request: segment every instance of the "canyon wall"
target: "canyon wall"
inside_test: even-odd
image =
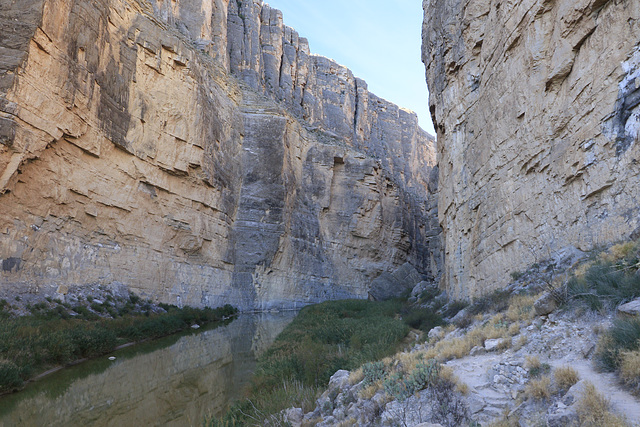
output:
[[[372,279],[409,262],[427,277],[437,278],[441,264],[436,209],[437,171],[433,138],[420,129],[415,115],[369,93],[364,82],[331,60],[310,54],[307,41],[282,23],[282,14],[258,0],[152,0],[0,0],[0,207],[0,292],[6,294],[35,293],[63,298],[70,286],[123,284],[144,297],[168,303],[212,306],[230,303],[244,310],[292,307],[333,298],[366,297]]]
[[[640,180],[638,135],[640,128],[640,3],[632,0],[522,0],[424,0],[423,59],[426,65],[432,115],[436,126],[440,180],[438,214],[443,230],[444,249],[443,286],[458,298],[470,298],[507,284],[511,274],[543,259],[566,257],[577,249],[583,251],[639,234],[640,212],[638,187]]]

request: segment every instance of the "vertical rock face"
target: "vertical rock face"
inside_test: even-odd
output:
[[[368,92],[365,83],[331,60],[311,55],[306,40],[282,23],[282,14],[259,1],[215,0],[156,1],[102,0],[28,1],[0,0],[3,33],[0,37],[0,261],[0,292],[37,292],[63,297],[65,285],[124,284],[146,297],[172,303],[196,305],[233,304],[243,309],[289,307],[339,297],[365,297],[372,279],[409,261],[425,275],[437,277],[441,263],[438,253],[439,229],[435,215],[435,151],[432,138],[418,127],[416,116]]]
[[[479,0],[424,0],[423,59],[426,65],[431,109],[438,136],[438,162],[440,173],[439,218],[443,228],[445,255],[443,278],[445,286],[460,298],[472,297],[505,284],[511,272],[521,270],[538,260],[558,257],[573,247],[583,250],[628,237],[640,226],[640,211],[638,197],[640,149],[638,145],[640,54],[640,2],[625,0],[528,0],[519,2]]]

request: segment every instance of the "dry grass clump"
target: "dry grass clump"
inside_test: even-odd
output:
[[[551,385],[551,380],[550,376],[546,375],[536,379],[530,380],[525,389],[525,396],[530,399],[537,400],[545,400],[551,397],[552,392]]]
[[[615,262],[621,259],[628,257],[637,247],[638,242],[631,241],[624,243],[615,245],[611,247],[606,251],[602,252],[599,256],[600,260],[604,262]]]
[[[516,351],[520,350],[520,349],[526,345],[528,341],[528,337],[525,335],[521,335],[513,345],[513,349]]]
[[[530,371],[533,370],[538,370],[540,369],[542,365],[538,357],[534,355],[532,356],[526,356],[525,361],[525,368]]]
[[[457,391],[464,396],[468,395],[470,390],[468,385],[460,380],[455,374],[452,368],[446,366],[442,366],[439,375],[440,379],[450,383],[454,384]]]
[[[393,358],[393,363],[396,371],[400,371],[406,373],[410,372],[416,369],[419,364],[423,363],[428,359],[425,355],[425,351],[416,351],[414,352],[404,352],[396,354]]]
[[[579,381],[579,376],[576,370],[568,366],[557,368],[554,372],[554,379],[557,386],[560,390],[567,390]]]
[[[464,396],[466,396],[469,394],[470,390],[470,389],[467,383],[461,382],[457,382],[456,386],[456,390],[461,394]]]
[[[324,420],[323,419],[320,415],[320,417],[309,419],[311,420],[303,420],[301,426],[302,427],[311,427],[315,426]]]
[[[357,424],[357,420],[353,418],[350,418],[337,424],[337,427],[348,427],[353,426]]]
[[[524,295],[514,295],[509,298],[506,311],[493,315],[490,319],[468,331],[464,336],[451,339],[437,338],[431,343],[431,347],[424,354],[425,359],[436,359],[441,362],[462,358],[468,355],[471,349],[476,346],[483,346],[486,339],[505,339],[498,349],[505,350],[513,346],[511,338],[519,334],[522,322],[528,322],[536,316],[533,306],[538,296]],[[474,322],[479,322],[486,317],[481,311],[473,316]],[[526,343],[526,337],[521,337],[516,344],[516,349],[522,348]],[[456,329],[454,325],[448,325],[444,330],[442,337]],[[487,305],[487,311],[493,308]]]
[[[529,376],[535,378],[545,375],[549,373],[551,369],[550,365],[546,363],[541,363],[537,356],[527,356],[525,360],[525,364],[524,366],[528,371]]]
[[[474,346],[469,345],[469,340],[465,338],[456,338],[437,342],[434,346],[426,350],[425,356],[428,359],[434,358],[440,361],[445,361],[457,358],[461,358],[469,354],[470,349]]]
[[[604,426],[611,427],[628,427],[624,419],[612,413],[610,409],[610,401],[598,393],[594,385],[590,382],[586,382],[583,394],[581,399],[578,403],[577,413],[579,418],[580,426],[585,427],[600,427]]]
[[[498,344],[497,349],[503,351],[508,349],[512,347],[513,343],[512,338],[510,337],[506,337],[508,338],[505,338]]]
[[[354,371],[351,371],[349,375],[349,384],[352,386],[360,382],[364,379],[364,372],[362,367],[361,367]]]
[[[520,427],[520,422],[519,417],[516,413],[514,415],[510,417],[507,415],[505,415],[501,418],[489,424],[488,427]]]
[[[474,328],[461,337],[443,340],[437,342],[425,352],[424,359],[429,359],[433,358],[442,362],[453,359],[460,358],[467,356],[472,348],[476,346],[483,346],[486,339],[494,339],[509,338],[519,333],[520,327],[511,325],[505,313],[500,313],[495,315],[485,323]],[[511,341],[507,339],[501,347],[501,350],[511,347]]]
[[[369,400],[373,398],[373,397],[377,392],[378,390],[382,388],[381,382],[377,382],[370,385],[366,387],[361,389],[358,394],[361,398],[365,400]]]
[[[514,336],[520,333],[521,328],[519,323],[512,323],[508,328],[508,335],[513,336]]]
[[[509,307],[506,313],[506,316],[509,321],[515,322],[531,320],[535,317],[534,304],[537,299],[538,299],[539,295],[513,295],[509,302]]]
[[[620,377],[624,382],[626,384],[632,388],[635,394],[640,394],[640,350],[633,350],[635,351],[623,352],[621,355],[621,361],[619,373]]]

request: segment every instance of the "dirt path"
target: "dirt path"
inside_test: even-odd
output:
[[[564,406],[561,395],[552,395],[549,402],[535,404],[530,401],[523,401],[521,393],[530,379],[527,369],[526,360],[527,356],[534,356],[544,363],[550,365],[552,369],[569,366],[578,372],[580,380],[585,380],[593,383],[598,392],[610,400],[613,412],[626,418],[631,426],[640,427],[640,400],[624,389],[612,373],[597,372],[591,359],[597,337],[594,332],[594,325],[602,324],[602,319],[589,318],[577,319],[564,319],[557,316],[527,328],[520,333],[526,336],[527,344],[518,349],[509,349],[501,353],[492,352],[450,361],[446,363],[469,388],[467,399],[473,419],[482,422],[492,421],[506,413],[519,413],[535,426],[536,418],[540,421],[546,416],[546,410],[550,408],[554,410]]]

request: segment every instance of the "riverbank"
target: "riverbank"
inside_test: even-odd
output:
[[[0,395],[21,389],[25,383],[43,375],[86,359],[98,357],[125,345],[166,336],[189,328],[227,319],[236,314],[238,310],[228,305],[223,307],[198,309],[189,307],[180,308],[172,305],[158,304],[143,300],[133,293],[125,297],[108,295],[104,300],[88,297],[82,300],[76,299],[73,305],[59,300],[48,299],[25,307],[31,313],[27,315],[16,315],[22,308],[17,304],[11,304],[5,299],[0,300]]]
[[[325,388],[334,372],[340,369],[355,369],[363,364],[386,357],[409,345],[422,332],[411,327],[418,326],[427,330],[441,323],[440,317],[432,314],[426,309],[411,307],[405,298],[381,302],[358,300],[331,301],[303,308],[295,319],[278,337],[273,345],[258,359],[258,368],[247,393],[247,397],[235,403],[223,417],[207,420],[206,425],[214,427],[223,426],[248,425],[265,422],[269,425],[279,425],[283,418],[282,411],[292,405],[311,410],[321,390]]]
[[[449,325],[432,329],[424,341],[416,343],[412,348],[358,369],[337,371],[332,377],[329,386],[310,409],[295,405],[282,412],[284,424],[295,426],[372,425],[387,426],[417,426],[429,422],[442,427],[475,426],[507,427],[528,426],[637,427],[640,421],[640,244],[636,241],[613,246],[601,252],[586,253],[536,264],[526,271],[512,274],[513,283],[508,287],[478,299],[449,318]]]
[[[93,426],[97,427],[138,425],[163,426],[200,426],[205,416],[220,416],[231,403],[243,398],[242,390],[247,386],[256,367],[256,359],[272,344],[276,337],[294,317],[293,312],[250,315],[239,314],[231,321],[207,325],[134,345],[59,371],[26,385],[23,390],[0,397],[0,426]]]

